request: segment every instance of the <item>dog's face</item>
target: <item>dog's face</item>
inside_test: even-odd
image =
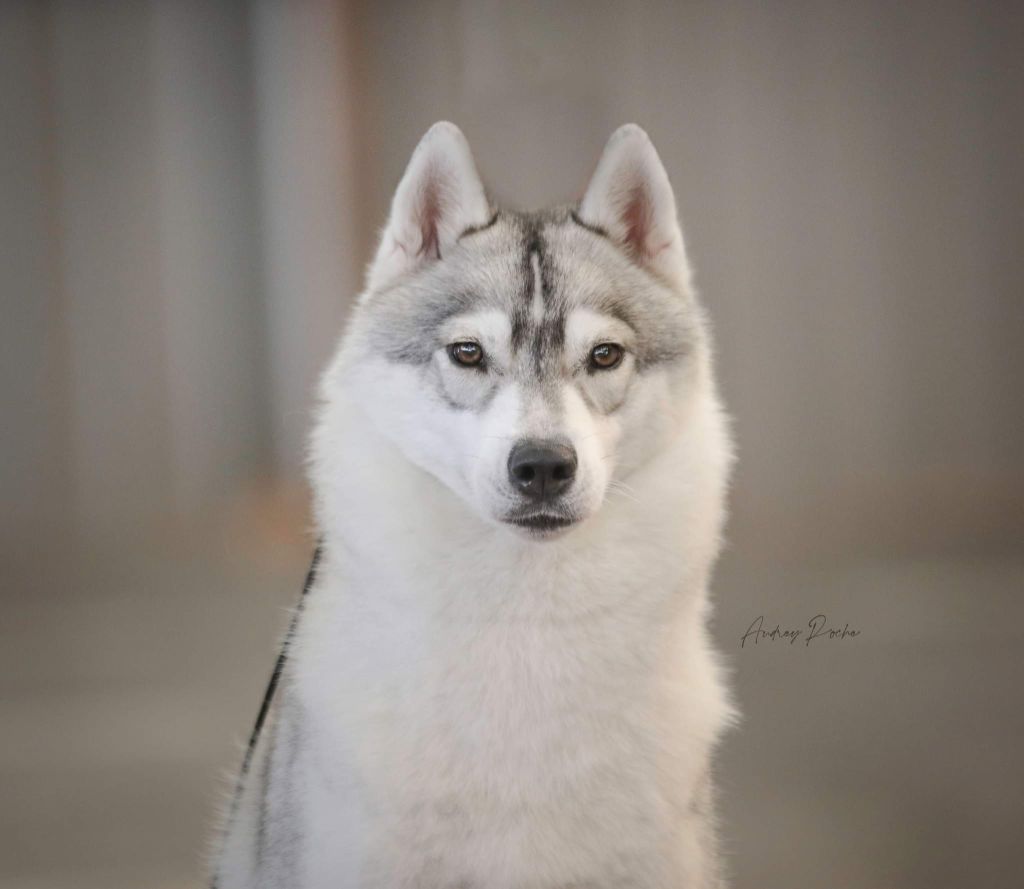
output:
[[[438,125],[423,139],[402,182],[354,324],[354,354],[349,366],[365,409],[411,461],[439,478],[484,517],[531,536],[544,537],[568,529],[600,508],[612,486],[663,447],[677,430],[676,407],[694,381],[693,364],[703,339],[698,311],[689,292],[686,262],[667,178],[646,136],[634,126],[615,134],[580,207],[530,215],[490,210],[461,133],[450,125]]]

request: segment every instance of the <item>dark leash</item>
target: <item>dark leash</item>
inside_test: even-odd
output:
[[[249,772],[256,745],[260,736],[287,660],[289,646],[294,635],[305,604],[306,599],[315,580],[323,544],[318,544],[315,550],[306,577],[299,602],[290,622],[288,630],[279,653],[262,701],[254,727],[250,736],[240,772],[239,785]]]
[[[262,700],[260,708],[246,748],[235,790],[227,826],[234,820],[240,800],[245,780],[250,770],[254,754],[288,658],[289,647],[295,633],[309,593],[316,578],[317,570],[322,552],[322,543],[318,543],[313,555],[304,583],[299,601],[291,620]],[[218,881],[215,875],[211,884],[211,889],[217,889]]]

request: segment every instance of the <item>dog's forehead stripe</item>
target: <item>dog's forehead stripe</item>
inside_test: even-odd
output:
[[[541,377],[556,372],[561,362],[560,350],[564,342],[564,307],[554,285],[552,260],[544,235],[545,220],[537,216],[519,216],[522,257],[520,263],[523,279],[519,297],[512,309],[512,351],[527,356],[524,347],[529,347],[528,356],[532,363],[531,374]]]
[[[537,229],[526,220],[520,220],[520,246],[521,256],[519,262],[521,274],[520,290],[511,307],[511,347],[513,352],[517,352],[526,340],[529,332],[532,308],[537,290],[543,287],[535,272],[543,262],[543,247]],[[543,298],[542,289],[539,297]]]
[[[534,324],[540,323],[543,319],[545,311],[545,299],[543,285],[543,278],[541,270],[541,260],[539,251],[535,250],[530,253],[533,293],[531,305],[531,319]]]

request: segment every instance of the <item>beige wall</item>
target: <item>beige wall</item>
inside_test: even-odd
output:
[[[267,460],[267,439],[260,406],[266,386],[261,359],[264,321],[247,26],[242,5],[68,2],[3,4],[2,149],[4,281],[1,286],[5,323],[0,326],[5,369],[0,386],[16,410],[4,419],[4,539],[29,539],[54,528],[112,537],[160,515],[200,513],[209,499]]]
[[[335,339],[396,180],[418,136],[434,119],[452,118],[466,130],[497,197],[530,207],[578,194],[608,132],[632,119],[650,129],[676,186],[700,285],[716,326],[724,391],[735,416],[741,451],[732,534],[785,551],[1012,542],[1021,533],[1024,427],[1020,419],[1024,166],[1024,24],[1019,4],[451,2],[74,3],[4,3],[0,142],[3,344],[5,538],[64,525],[113,532],[150,514],[196,515],[257,477],[299,478],[313,382]]]

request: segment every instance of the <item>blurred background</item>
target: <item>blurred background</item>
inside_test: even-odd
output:
[[[716,578],[715,635],[732,668],[745,723],[725,741],[719,765],[726,852],[736,887],[874,889],[1020,885],[1024,673],[1024,5],[980,2],[423,2],[308,0],[0,1],[0,558],[0,885],[1,889],[199,888],[210,825],[235,769],[313,546],[302,467],[314,381],[337,339],[398,177],[419,135],[437,118],[461,125],[497,198],[524,208],[578,197],[610,131],[632,119],[649,129],[674,183],[701,291],[716,326],[720,375],[741,448],[728,546]],[[802,628],[818,612],[862,635],[836,642],[739,644],[753,620]]]

